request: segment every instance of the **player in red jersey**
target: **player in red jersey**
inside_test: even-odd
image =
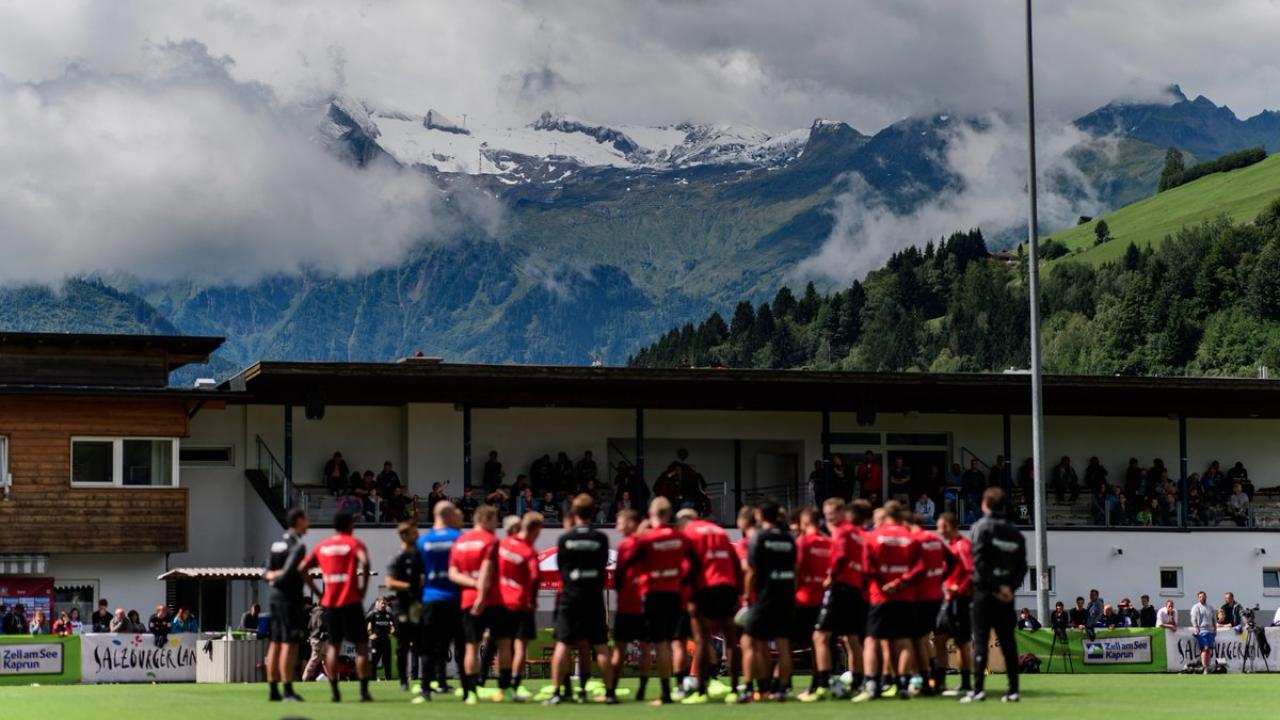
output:
[[[320,595],[329,642],[326,657],[326,671],[331,687],[333,702],[340,702],[338,655],[344,641],[352,642],[356,648],[356,670],[361,690],[360,702],[372,702],[368,691],[369,673],[369,643],[363,608],[363,601],[367,587],[369,563],[368,553],[364,544],[352,536],[354,520],[351,514],[340,512],[333,516],[335,533],[317,545],[299,567],[312,591]],[[308,572],[313,566],[320,569],[323,588],[322,593]]]
[[[958,520],[954,513],[942,513],[938,520],[938,532],[947,543],[955,562],[950,574],[943,581],[944,611],[940,616],[933,638],[935,654],[939,658],[947,658],[946,644],[949,638],[955,642],[960,658],[961,687],[957,690],[945,690],[945,663],[935,670],[934,682],[937,689],[947,696],[964,696],[972,690],[971,681],[973,659],[971,610],[972,594],[971,583],[974,563],[970,541],[959,531]]]
[[[448,573],[449,579],[461,588],[461,604],[465,645],[462,685],[464,702],[471,704],[478,702],[477,688],[481,685],[479,651],[486,629],[498,639],[505,635],[504,642],[499,644],[499,667],[510,667],[512,653],[509,633],[506,632],[507,617],[497,576],[499,542],[494,532],[498,524],[498,512],[496,507],[482,504],[473,514],[474,528],[457,538],[451,549]],[[500,687],[496,700],[501,700],[506,687]]]
[[[529,511],[520,519],[518,531],[500,540],[498,552],[498,581],[508,620],[505,630],[509,633],[514,644],[510,668],[502,667],[499,672],[499,684],[508,686],[516,699],[524,699],[518,694],[527,657],[528,642],[536,638],[537,631],[535,617],[540,576],[537,555],[534,545],[545,523],[541,513]],[[497,635],[499,647],[503,644],[502,632],[491,631],[491,635]]]
[[[694,577],[692,598],[689,604],[693,635],[695,640],[694,663],[696,670],[697,689],[694,695],[685,699],[685,704],[700,704],[706,702],[711,667],[715,664],[712,643],[713,634],[719,631],[723,637],[727,664],[730,668],[732,686],[736,688],[738,672],[735,667],[733,647],[736,643],[737,630],[733,617],[738,608],[742,581],[742,562],[733,543],[726,532],[718,524],[699,518],[695,511],[683,510],[678,514],[682,519],[680,530],[689,540],[701,564],[701,572]]]
[[[934,694],[935,689],[929,681],[936,676],[937,660],[933,654],[930,636],[936,626],[944,595],[943,582],[954,566],[955,561],[946,543],[940,536],[924,527],[926,519],[914,512],[909,519],[908,526],[919,545],[919,558],[909,581],[914,587],[915,624],[913,635],[913,649],[917,664],[917,671],[921,679],[921,693],[927,695]]]
[[[833,669],[832,638],[839,638],[845,647],[854,688],[863,684],[863,655],[862,638],[866,629],[867,605],[864,572],[864,527],[872,512],[869,501],[859,499],[848,505],[839,498],[831,498],[824,503],[823,514],[833,542],[832,554],[822,607],[814,633],[815,669],[818,690],[810,695],[801,695],[801,701],[818,700],[825,696]]]
[[[644,621],[642,599],[645,576],[634,564],[634,557],[639,545],[639,538],[636,534],[640,525],[640,514],[630,508],[618,512],[616,529],[623,538],[617,548],[617,571],[615,575],[615,585],[617,592],[617,603],[613,631],[613,666],[618,669],[613,679],[616,690],[624,663],[627,646],[633,642],[638,643],[639,655],[639,685],[635,698],[638,702],[644,700],[652,664],[651,646],[648,639]]]
[[[909,699],[907,691],[914,662],[912,649],[913,589],[904,579],[918,563],[919,547],[911,533],[904,524],[905,510],[901,503],[891,500],[883,505],[884,517],[883,523],[865,536],[866,559],[865,564],[870,606],[867,625],[868,642],[864,643],[864,664],[867,677],[864,691],[853,698],[856,703],[878,698],[884,684],[880,676],[881,654],[887,659],[886,674],[897,673],[897,684],[893,691],[902,699]]]
[[[797,585],[795,595],[795,616],[791,646],[792,651],[813,648],[834,550],[833,539],[820,531],[818,508],[807,507],[800,510],[798,514],[800,534],[796,541],[797,561],[796,565]],[[819,691],[819,673],[815,672],[811,677],[811,685],[801,696],[801,700],[821,697],[823,693]],[[829,646],[825,651],[830,654]]]
[[[648,640],[654,645],[662,694],[654,705],[672,703],[670,680],[672,669],[671,642],[676,639],[681,608],[681,595],[682,565],[688,560],[692,571],[700,572],[700,565],[687,538],[671,526],[672,509],[669,499],[658,497],[651,502],[649,517],[650,527],[639,535],[638,548],[624,572],[629,573],[636,568],[645,575],[642,602]]]

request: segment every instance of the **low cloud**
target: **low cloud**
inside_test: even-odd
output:
[[[72,275],[120,272],[155,281],[188,278],[201,281],[247,283],[266,275],[310,270],[344,275],[388,265],[440,228],[443,205],[439,191],[423,176],[383,162],[360,170],[338,160],[315,139],[319,111],[281,102],[266,85],[232,79],[230,59],[211,56],[202,44],[192,41],[151,46],[145,65],[136,72],[110,74],[75,65],[55,79],[22,83],[0,77],[0,238],[6,260],[0,264],[0,282],[54,282]]]
[[[846,189],[835,197],[832,212],[836,223],[818,253],[802,262],[795,273],[801,277],[844,283],[864,277],[867,272],[881,267],[891,254],[910,246],[922,246],[957,231],[980,227],[988,238],[1026,226],[1026,130],[997,116],[989,116],[978,129],[964,124],[950,134],[944,159],[945,166],[959,178],[958,189],[946,190],[909,213],[899,214],[857,173],[845,176]],[[1102,208],[1087,181],[1066,153],[1087,137],[1071,125],[1040,128],[1038,132],[1039,222],[1042,232],[1069,226],[1080,214],[1097,214]]]

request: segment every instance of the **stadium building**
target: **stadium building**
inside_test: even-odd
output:
[[[0,586],[53,579],[57,605],[89,607],[103,596],[114,606],[147,610],[164,599],[196,609],[207,629],[240,612],[264,591],[255,583],[236,583],[245,568],[259,567],[288,507],[305,506],[313,515],[313,543],[340,503],[324,485],[324,464],[339,450],[353,472],[379,471],[388,460],[423,510],[433,483],[443,482],[450,497],[459,496],[464,482],[479,488],[489,451],[498,451],[509,484],[539,456],[592,451],[606,485],[617,463],[631,463],[650,486],[682,449],[705,480],[714,518],[731,525],[737,506],[770,496],[793,506],[811,501],[810,472],[829,479],[835,455],[847,459],[850,476],[868,449],[878,458],[887,495],[891,465],[900,457],[916,474],[977,461],[986,473],[997,455],[1013,458],[1011,475],[1030,452],[1029,383],[1019,374],[944,375],[702,369],[643,369],[452,364],[421,357],[386,363],[260,362],[221,384],[169,387],[169,374],[185,365],[204,363],[221,342],[218,338],[0,333]],[[1122,480],[1129,457],[1163,460],[1186,508],[1186,477],[1219,460],[1224,469],[1243,461],[1257,489],[1244,528],[1230,521],[1190,528],[1182,511],[1169,527],[1109,527],[1092,510],[1087,489],[1074,504],[1049,504],[1052,599],[1067,602],[1098,587],[1109,601],[1149,594],[1156,605],[1169,596],[1185,611],[1200,588],[1215,597],[1232,590],[1241,602],[1270,612],[1280,605],[1280,503],[1271,490],[1280,483],[1280,384],[1264,380],[1051,376],[1045,378],[1046,465],[1069,455],[1082,479],[1087,458],[1098,456],[1114,482]],[[391,524],[376,518],[358,529],[380,566],[398,545]],[[556,531],[544,533],[539,548],[554,547]]]

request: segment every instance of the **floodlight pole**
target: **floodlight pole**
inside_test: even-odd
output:
[[[1038,618],[1044,624],[1049,616],[1049,597],[1050,569],[1047,558],[1046,495],[1044,465],[1044,424],[1042,400],[1042,383],[1037,233],[1037,182],[1032,25],[1032,0],[1025,0],[1026,28],[1026,51],[1028,154],[1029,171],[1028,180],[1028,241],[1029,246],[1028,285],[1030,300],[1030,338],[1033,459],[1033,473],[1035,552],[1034,566],[1037,573],[1036,595]]]

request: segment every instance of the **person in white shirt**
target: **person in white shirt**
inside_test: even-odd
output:
[[[1280,626],[1280,608],[1278,608],[1273,618],[1272,626]]]
[[[1204,674],[1210,674],[1210,661],[1212,657],[1216,640],[1216,616],[1214,610],[1207,605],[1207,595],[1203,590],[1197,593],[1197,603],[1192,607],[1190,617],[1192,629],[1196,634]]]
[[[1177,614],[1172,600],[1167,600],[1164,606],[1157,611],[1157,617],[1156,622],[1158,627],[1162,627],[1168,630],[1177,630]]]
[[[923,517],[926,524],[932,524],[935,516],[935,503],[927,493],[922,493],[920,497],[915,504],[915,512]]]

